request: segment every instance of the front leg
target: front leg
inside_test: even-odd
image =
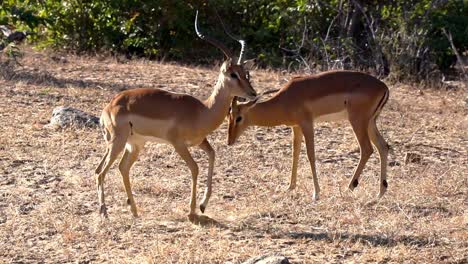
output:
[[[300,153],[302,138],[303,135],[300,127],[296,126],[294,126],[293,128],[292,126],[293,132],[293,144],[292,149],[293,147],[292,156],[292,169],[290,181],[290,186],[289,184],[288,190],[290,191],[296,188],[297,174],[298,165],[298,161]]]
[[[307,153],[309,160],[312,172],[314,188],[313,200],[316,201],[319,199],[319,194],[320,190],[316,171],[315,158],[314,136],[314,129],[313,122],[311,121],[301,123],[301,128],[304,135],[305,141],[306,143]]]
[[[205,138],[201,144],[198,146],[208,155],[209,159],[209,166],[208,171],[207,184],[203,199],[201,204],[200,205],[200,209],[203,214],[204,212],[212,192],[212,177],[214,168],[215,156],[215,152],[211,145],[209,143],[206,138]]]
[[[191,170],[192,178],[191,198],[190,201],[190,210],[189,219],[191,220],[195,219],[196,215],[195,211],[196,209],[196,197],[197,179],[199,171],[197,163],[195,162],[190,153],[187,147],[184,143],[178,143],[174,145],[176,151],[182,158],[186,163],[190,169]]]

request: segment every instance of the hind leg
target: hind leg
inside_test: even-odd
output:
[[[380,188],[378,198],[380,198],[384,195],[386,191],[388,186],[387,179],[387,164],[388,152],[389,148],[387,143],[382,136],[378,130],[375,118],[369,124],[368,131],[370,139],[373,144],[377,149],[379,154],[381,170],[380,177]]]
[[[107,159],[108,153],[109,155],[109,150],[107,147],[105,153],[98,166],[95,170],[95,174],[97,174],[101,173],[102,169],[102,168],[104,165]]]
[[[109,153],[109,147],[106,147],[106,149],[105,153],[98,166],[95,170],[95,174],[97,174],[101,173],[103,167],[107,159],[107,157]],[[109,130],[104,127],[103,129],[104,135],[104,139],[109,143],[111,136]]]
[[[104,195],[104,191],[103,187],[105,176],[113,163],[124,148],[126,140],[126,137],[121,137],[117,136],[109,143],[108,148],[108,154],[106,155],[106,159],[105,164],[101,172],[96,176],[97,190],[100,207],[100,212],[101,216],[107,217],[107,211],[105,203]]]
[[[122,176],[125,189],[128,198],[127,200],[127,204],[130,205],[131,211],[134,217],[138,216],[137,212],[137,208],[134,200],[133,195],[131,188],[129,176],[130,169],[137,159],[141,149],[142,149],[142,146],[134,145],[126,145],[125,151],[119,164],[119,169]]]
[[[373,152],[372,146],[369,138],[368,129],[368,120],[356,119],[350,118],[350,120],[354,133],[359,145],[360,149],[360,159],[358,164],[354,171],[352,178],[349,184],[349,188],[352,192],[358,185],[359,181],[358,181],[363,169],[369,158]]]

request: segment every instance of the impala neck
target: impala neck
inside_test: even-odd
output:
[[[286,114],[283,110],[280,103],[278,103],[278,98],[274,97],[268,100],[257,104],[250,109],[247,113],[246,119],[249,123],[249,125],[264,126],[276,126],[284,124],[287,118]]]
[[[202,116],[203,116],[205,122],[203,122],[206,127],[211,131],[215,130],[219,126],[221,125],[228,113],[230,103],[233,97],[230,93],[228,87],[224,87],[224,76],[220,75],[211,95],[203,102],[206,107]]]

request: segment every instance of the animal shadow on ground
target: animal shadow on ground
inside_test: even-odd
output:
[[[393,237],[389,237],[385,235],[373,234],[350,234],[346,232],[335,232],[331,233],[325,232],[320,232],[316,233],[310,232],[291,232],[284,235],[294,239],[309,239],[317,241],[323,241],[332,242],[338,240],[342,241],[359,242],[364,243],[370,245],[374,247],[392,247],[398,244],[402,244],[410,246],[418,247],[434,246],[440,244],[438,241],[422,237],[416,236],[406,236],[408,235]]]
[[[194,215],[196,216],[189,217],[190,222],[194,223],[193,224],[205,227],[208,227],[215,226],[219,228],[227,228],[226,225],[225,225],[206,215]]]

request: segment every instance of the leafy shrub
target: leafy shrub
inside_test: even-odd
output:
[[[437,9],[432,12],[430,16],[430,26],[428,32],[429,42],[430,46],[435,54],[436,62],[442,69],[446,69],[454,65],[456,60],[455,55],[450,47],[450,44],[447,39],[442,33],[441,29],[444,28],[452,33],[454,45],[461,51],[468,51],[468,0],[456,0],[454,1],[447,1],[446,5],[442,8]]]
[[[257,57],[260,65],[326,70],[333,68],[374,69],[377,73],[386,74],[390,71],[402,78],[427,78],[436,70],[447,70],[454,64],[455,56],[440,29],[445,28],[453,34],[455,46],[463,53],[468,47],[468,0],[429,0],[367,1],[349,0],[314,1],[298,0],[214,0],[210,1],[196,0],[185,1],[181,0],[69,0],[65,1],[51,0],[4,0],[0,5],[0,24],[14,25],[19,29],[38,33],[31,38],[41,45],[78,52],[96,52],[109,51],[130,56],[143,56],[153,59],[168,59],[186,62],[205,62],[219,56],[219,51],[196,38],[193,28],[195,10],[200,9],[200,22],[204,32],[222,40],[230,48],[238,50],[238,44],[225,35],[216,15],[217,11],[231,30],[248,42],[247,57]]]

